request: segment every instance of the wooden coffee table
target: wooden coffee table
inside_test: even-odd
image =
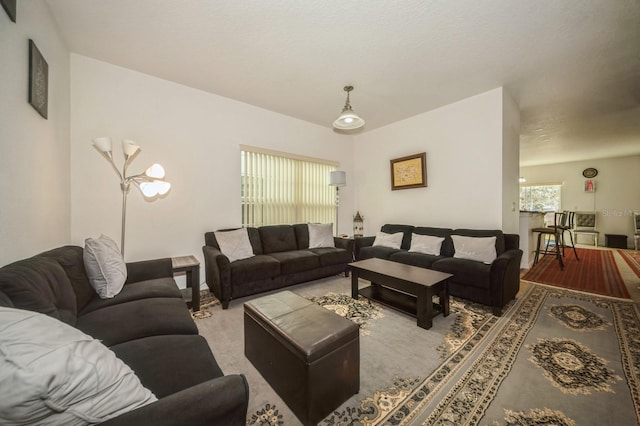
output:
[[[432,328],[432,318],[442,311],[444,317],[449,315],[448,279],[454,275],[437,271],[376,258],[372,258],[348,264],[350,265],[352,274],[352,298],[357,299],[359,294],[370,299],[375,300],[385,305],[409,314],[417,318],[417,326],[426,329]],[[372,285],[358,290],[358,278],[370,281]],[[439,303],[433,304],[433,295],[438,295]]]

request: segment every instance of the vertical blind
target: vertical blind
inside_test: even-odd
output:
[[[331,223],[335,221],[336,208],[335,201],[335,188],[328,186],[330,172],[336,170],[337,164],[333,162],[291,155],[242,146],[241,151],[241,179],[242,225],[247,228],[268,225],[303,223]]]

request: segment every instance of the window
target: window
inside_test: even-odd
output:
[[[242,225],[247,228],[268,225],[303,223],[309,222],[330,223],[335,221],[336,208],[335,201],[335,188],[328,186],[330,172],[337,169],[338,164],[334,162],[244,146],[241,146],[241,183]]]
[[[561,184],[550,184],[548,185],[529,185],[520,187],[520,210],[525,211],[555,211],[557,212],[561,210]]]

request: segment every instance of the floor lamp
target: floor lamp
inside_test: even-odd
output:
[[[121,252],[124,257],[126,206],[127,195],[132,183],[137,187],[145,198],[150,199],[164,195],[169,191],[171,184],[164,180],[165,174],[164,168],[159,164],[155,163],[140,174],[126,176],[126,172],[129,165],[134,158],[141,150],[140,146],[134,141],[123,139],[122,144],[122,149],[125,161],[122,168],[122,172],[119,171],[113,159],[111,138],[106,137],[92,139],[93,145],[110,164],[120,180],[120,186],[122,193],[121,241]]]
[[[330,181],[329,186],[336,186],[336,196],[335,200],[336,208],[336,235],[337,237],[339,232],[338,228],[339,204],[339,188],[346,186],[346,173],[343,171],[330,171]]]

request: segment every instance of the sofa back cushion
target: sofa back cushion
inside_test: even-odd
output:
[[[42,256],[37,256],[15,262],[0,269],[0,291],[4,292],[11,300],[12,304],[17,308],[43,313],[71,325],[76,325],[77,307],[76,297],[72,285],[63,268],[55,259]]]
[[[309,249],[309,235],[308,224],[296,224],[292,225],[295,233],[296,241],[298,250]]]
[[[280,252],[297,250],[298,248],[295,231],[292,225],[272,225],[258,228],[262,245],[263,254],[275,253]]]
[[[415,227],[412,232],[416,234],[432,236],[444,238],[441,248],[440,253],[441,256],[452,257],[454,253],[453,242],[451,238],[452,229],[446,228],[424,227]]]
[[[403,237],[401,247],[401,249],[408,250],[411,244],[411,235],[414,229],[414,226],[408,225],[386,224],[381,227],[381,232],[388,234],[394,234],[399,232],[403,232]]]
[[[258,255],[263,254],[262,245],[259,233],[258,228],[252,227],[246,227],[250,243],[253,249],[253,254]],[[205,245],[214,247],[220,251],[220,247],[215,237],[215,233],[211,231],[205,233]],[[217,230],[222,232],[227,231],[235,230],[240,228],[230,228],[226,229]]]
[[[51,258],[57,261],[64,270],[69,279],[75,293],[78,313],[82,311],[96,294],[89,281],[85,268],[83,258],[83,248],[79,246],[62,246],[40,254],[37,256]]]
[[[505,252],[505,241],[503,232],[500,230],[483,230],[461,229],[457,229],[452,232],[453,235],[458,235],[472,237],[496,237],[495,248],[496,246],[496,255],[499,256]]]

